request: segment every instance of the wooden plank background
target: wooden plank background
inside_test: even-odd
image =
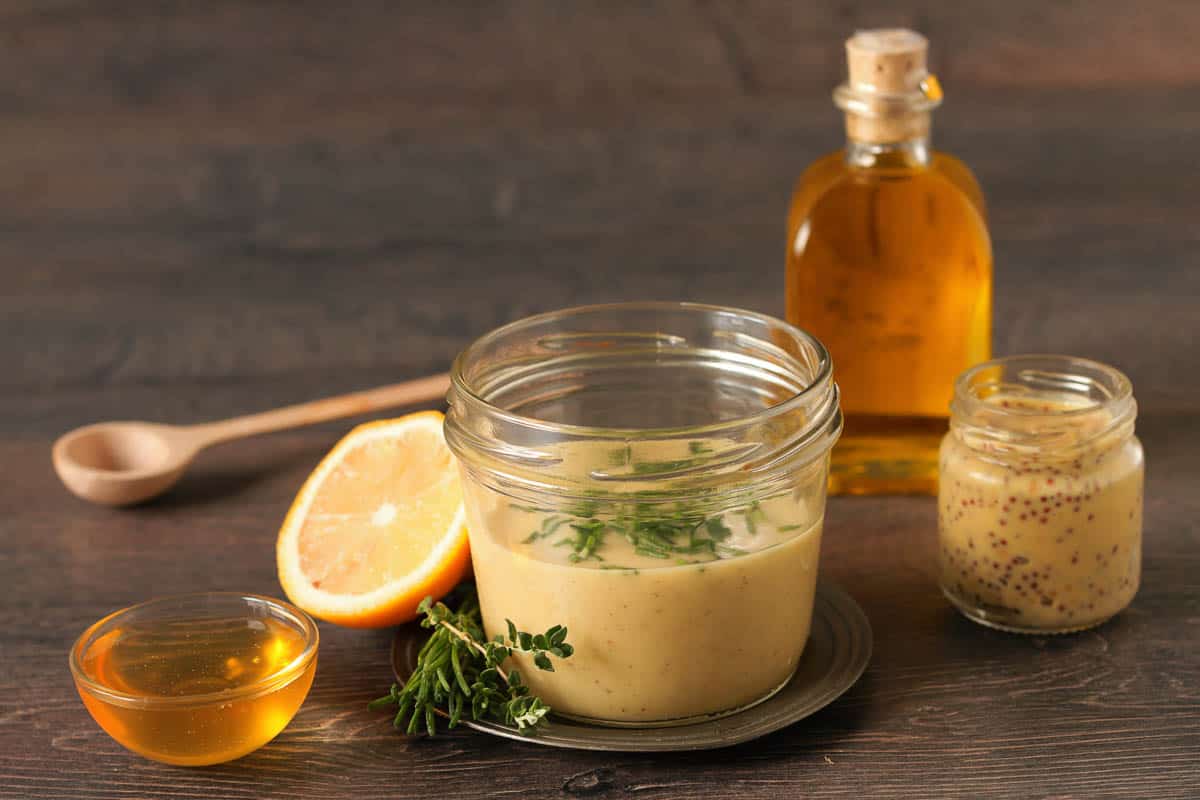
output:
[[[1200,533],[1197,332],[1199,325],[1200,6],[1183,2],[909,2],[843,2],[183,3],[8,0],[0,9],[0,439],[0,797],[559,797],[1195,797],[1200,788]],[[841,122],[828,94],[842,76],[841,40],[858,26],[909,24],[927,33],[948,100],[935,117],[935,143],[974,167],[987,193],[996,255],[996,352],[1065,351],[1117,363],[1134,379],[1149,462],[1144,588],[1129,613],[1097,631],[1069,638],[1021,639],[984,631],[954,616],[931,584],[933,504],[912,498],[833,501],[823,567],[864,605],[876,629],[876,659],[849,695],[811,720],[758,742],[711,754],[654,756],[565,753],[463,733],[432,741],[402,739],[364,704],[387,685],[387,635],[324,628],[320,670],[306,708],[272,745],[234,764],[199,771],[164,767],[127,755],[92,724],[72,690],[64,656],[73,637],[100,614],[159,593],[228,588],[278,594],[271,547],[282,515],[306,474],[347,426],[333,425],[212,451],[168,498],[132,512],[91,509],[65,495],[49,468],[49,443],[65,429],[100,418],[202,421],[438,371],[476,334],[529,313],[583,302],[684,298],[782,312],[783,219],[792,182],[807,163],[841,143]]]

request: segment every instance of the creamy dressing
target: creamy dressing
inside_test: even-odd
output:
[[[1137,591],[1140,576],[1144,466],[1141,446],[1132,435],[1120,442],[1111,435],[1098,435],[1112,419],[1098,408],[1095,413],[1049,417],[1031,414],[1026,425],[1032,432],[1052,418],[1057,439],[1053,453],[1012,458],[984,458],[950,434],[942,444],[940,462],[939,524],[941,588],[967,614],[1004,627],[1028,631],[1069,631],[1100,623],[1126,607]],[[1033,411],[1078,411],[1087,407],[1068,401],[1050,401],[998,395],[988,401],[1006,408]]]
[[[522,630],[537,632],[562,623],[576,652],[570,659],[555,661],[555,673],[540,671],[527,662],[519,663],[523,680],[558,713],[617,723],[635,724],[683,719],[737,709],[764,698],[787,681],[796,667],[809,634],[821,538],[820,484],[733,508],[697,513],[686,504],[650,509],[631,500],[614,505],[521,504],[468,479],[464,482],[474,568],[487,634],[503,633],[509,618]],[[687,460],[687,442],[639,443],[632,462]],[[677,531],[672,552],[631,543],[654,522],[665,518]],[[590,444],[573,446],[566,458],[607,470],[620,460]],[[582,533],[573,524],[587,531],[603,527],[594,549],[576,547]]]

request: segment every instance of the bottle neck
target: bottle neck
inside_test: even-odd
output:
[[[846,162],[850,167],[863,168],[893,167],[898,168],[928,167],[931,162],[932,153],[929,143],[929,136],[925,136],[890,142],[872,142],[849,138],[846,147]]]
[[[856,150],[856,157],[850,159],[851,164],[867,166],[881,160],[909,166],[929,165],[931,154],[929,146],[932,111],[940,104],[942,97],[940,86],[933,75],[927,75],[913,91],[894,93],[879,92],[873,88],[847,84],[838,87],[833,94],[835,104],[845,113],[845,127],[849,150]]]

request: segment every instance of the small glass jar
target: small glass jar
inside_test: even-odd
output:
[[[1144,467],[1143,450],[1134,433],[1136,407],[1129,379],[1116,369],[1094,361],[1057,355],[1029,355],[998,359],[973,367],[958,378],[951,408],[951,430],[941,444],[938,507],[940,583],[943,593],[965,616],[981,624],[1018,633],[1065,633],[1099,625],[1130,605],[1140,580]]]
[[[522,630],[540,631],[562,623],[575,652],[547,673],[521,661],[521,678],[559,714],[608,725],[663,725],[739,710],[767,698],[791,678],[807,640],[813,607],[830,450],[842,427],[829,355],[816,339],[779,320],[742,310],[680,303],[634,303],[571,309],[525,319],[489,333],[466,349],[454,363],[445,434],[460,463],[473,562],[486,632],[502,633],[509,618]]]

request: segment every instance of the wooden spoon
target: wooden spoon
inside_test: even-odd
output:
[[[207,424],[179,426],[142,422],[105,422],[82,427],[65,434],[55,442],[52,453],[55,470],[66,487],[78,497],[94,503],[115,506],[135,504],[157,496],[176,483],[198,452],[211,445],[260,434],[299,427],[384,409],[428,402],[444,396],[449,389],[449,375],[443,374]]]

